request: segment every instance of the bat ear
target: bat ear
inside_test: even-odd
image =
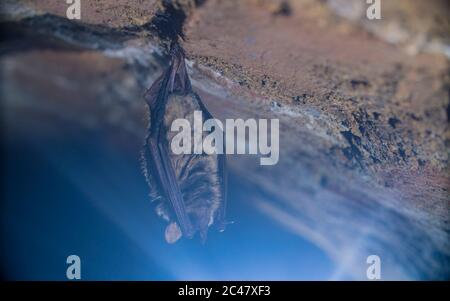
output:
[[[179,240],[182,236],[182,233],[179,227],[176,222],[172,222],[166,227],[165,232],[165,238],[168,243],[172,244]]]

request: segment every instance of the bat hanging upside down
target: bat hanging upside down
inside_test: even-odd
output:
[[[174,154],[169,144],[176,133],[170,131],[172,122],[176,119],[183,118],[193,124],[194,111],[201,111],[204,119],[213,118],[202,102],[199,96],[193,92],[186,68],[184,52],[176,42],[172,46],[171,53],[172,58],[170,66],[154,83],[146,93],[145,97],[150,113],[150,121],[143,152],[144,166],[144,172],[150,188],[150,195],[156,204],[156,213],[169,223],[165,231],[166,242],[173,243],[183,236],[191,238],[199,231],[201,241],[205,242],[209,226],[216,225],[221,232],[225,229],[226,191],[226,154],[220,154]]]

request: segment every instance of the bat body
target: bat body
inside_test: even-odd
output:
[[[194,125],[194,111],[200,111],[203,118],[208,119],[213,118],[202,102],[199,96],[192,91],[185,64],[184,53],[178,45],[174,45],[171,50],[172,60],[169,68],[152,86],[147,92],[145,97],[150,111],[150,121],[143,153],[145,175],[150,188],[150,195],[156,203],[156,212],[169,223],[165,232],[165,238],[170,244],[176,241],[182,236],[192,238],[198,231],[202,240],[205,241],[209,227],[216,224],[220,230],[224,230],[225,222],[226,197],[226,158],[224,154],[214,154],[208,155],[204,153],[198,154],[175,154],[169,145],[177,133],[171,131],[171,126],[174,120],[184,118]],[[207,131],[202,135],[208,135]]]

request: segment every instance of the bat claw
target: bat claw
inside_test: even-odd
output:
[[[218,226],[219,233],[220,232],[224,232],[228,224],[229,225],[236,223],[233,221],[222,221]]]

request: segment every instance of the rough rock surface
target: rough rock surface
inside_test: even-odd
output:
[[[55,124],[68,122],[89,131],[94,131],[117,147],[138,150],[144,137],[146,109],[141,95],[167,64],[167,42],[179,35],[187,54],[194,87],[210,110],[217,118],[280,118],[280,162],[274,167],[261,167],[253,157],[229,156],[231,176],[242,179],[243,186],[257,192],[247,196],[254,206],[296,233],[309,239],[328,253],[340,267],[334,276],[338,280],[343,273],[359,279],[365,278],[365,265],[358,265],[370,254],[381,255],[385,279],[448,279],[450,274],[449,153],[450,85],[449,60],[445,54],[448,40],[448,17],[444,1],[429,1],[430,5],[422,8],[421,1],[399,1],[384,8],[385,17],[402,29],[403,38],[391,38],[385,24],[366,23],[355,10],[341,11],[335,1],[180,1],[170,4],[166,1],[84,1],[82,21],[70,21],[65,18],[64,6],[50,1],[2,1],[1,8],[3,38],[0,46],[1,94],[7,131],[28,133],[33,128],[33,135],[60,135]],[[401,24],[392,20],[398,10],[402,12]],[[413,21],[419,12],[424,26]]]

